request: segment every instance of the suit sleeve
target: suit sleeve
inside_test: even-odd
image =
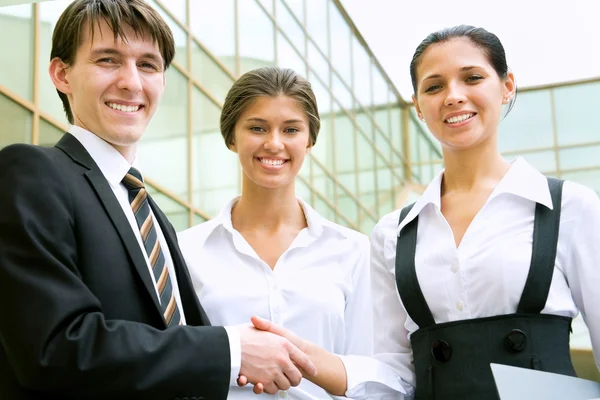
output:
[[[0,345],[6,357],[0,363],[8,363],[22,390],[64,399],[153,398],[191,398],[224,399],[228,394],[230,367],[229,344],[224,328],[183,326],[160,330],[139,322],[106,319],[99,301],[83,282],[78,267],[78,244],[74,232],[74,205],[69,185],[46,150],[29,145],[12,145],[0,151],[0,316]]]

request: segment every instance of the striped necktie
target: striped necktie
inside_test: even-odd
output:
[[[180,313],[175,298],[165,256],[161,248],[150,210],[147,191],[145,189],[143,179],[140,172],[136,169],[132,167],[121,181],[128,190],[129,202],[132,208],[153,273],[153,277],[158,291],[162,312],[167,326],[174,326],[181,323]]]

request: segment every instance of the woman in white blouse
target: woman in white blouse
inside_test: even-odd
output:
[[[271,67],[265,67],[246,73],[236,81],[226,97],[221,116],[221,131],[228,148],[238,154],[243,174],[241,195],[230,200],[215,218],[185,231],[179,235],[179,241],[198,296],[212,324],[226,326],[249,324],[252,316],[265,318],[338,355],[372,355],[372,313],[369,270],[369,242],[365,235],[326,220],[305,202],[295,196],[295,179],[307,155],[316,142],[320,124],[316,100],[309,82],[291,70]],[[301,400],[332,399],[325,390],[305,379],[300,385],[278,393],[275,397]],[[228,399],[248,399],[256,397],[251,386],[241,387],[231,387]],[[330,390],[343,392],[346,386],[336,389],[326,385]],[[340,357],[345,362],[352,362],[352,357]],[[339,357],[334,362],[342,364]],[[321,371],[320,378],[327,375]]]
[[[514,76],[508,70],[503,46],[495,35],[480,28],[460,26],[430,34],[417,48],[410,67],[416,110],[442,148],[445,168],[429,185],[421,198],[413,205],[384,216],[373,230],[371,238],[371,274],[373,289],[375,349],[376,358],[391,366],[408,395],[404,398],[429,399],[495,399],[497,394],[489,364],[493,362],[571,375],[575,374],[569,355],[569,333],[571,319],[581,312],[588,327],[597,365],[600,359],[600,200],[593,190],[574,183],[548,179],[521,158],[507,163],[499,153],[497,144],[498,126],[505,108],[511,109],[516,90]],[[403,398],[396,390],[382,385],[363,385],[362,399]],[[287,336],[303,348],[312,346],[271,324],[259,320],[261,327]],[[329,364],[329,356],[324,351],[315,366],[320,369]],[[343,370],[329,375],[331,379],[343,379]],[[369,378],[377,383],[383,372]]]
[[[596,193],[590,189],[571,182],[562,184],[562,207],[560,192],[561,182],[549,181],[522,158],[507,163],[499,153],[497,144],[498,128],[504,105],[512,106],[516,88],[513,74],[508,71],[504,50],[497,36],[480,28],[459,26],[431,34],[417,48],[410,67],[416,111],[442,146],[445,168],[429,185],[423,195],[400,221],[400,210],[385,216],[373,230],[371,240],[375,333],[375,351],[380,359],[392,365],[410,393],[416,388],[416,399],[468,399],[497,398],[489,363],[493,362],[566,374],[574,374],[569,355],[569,320],[581,312],[589,328],[597,364],[600,359],[600,266],[600,202]],[[540,224],[534,233],[534,221]]]

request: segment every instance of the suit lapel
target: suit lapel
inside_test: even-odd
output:
[[[154,286],[146,261],[139,244],[125,215],[108,182],[92,158],[79,141],[69,134],[65,134],[56,146],[62,150],[77,163],[89,169],[84,174],[99,198],[118,233],[149,295],[151,300],[155,305],[157,311],[164,321]]]
[[[167,218],[157,205],[152,198],[148,197],[153,212],[160,226],[170,251],[171,256],[176,273],[178,286],[180,295],[183,305],[187,325],[211,325],[208,317],[200,304],[193,288],[191,278],[187,267],[178,245],[176,235],[171,226]]]

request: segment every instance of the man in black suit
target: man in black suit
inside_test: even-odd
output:
[[[157,106],[165,86],[165,71],[175,54],[172,33],[159,14],[142,0],[76,0],[64,11],[55,28],[49,71],[72,127],[52,149],[26,145],[11,145],[0,152],[0,399],[174,399],[224,399],[240,374],[242,382],[263,382],[269,394],[299,383],[302,371],[316,373],[307,356],[282,337],[249,327],[212,327],[196,297],[171,224],[147,193],[135,157],[138,143]]]

